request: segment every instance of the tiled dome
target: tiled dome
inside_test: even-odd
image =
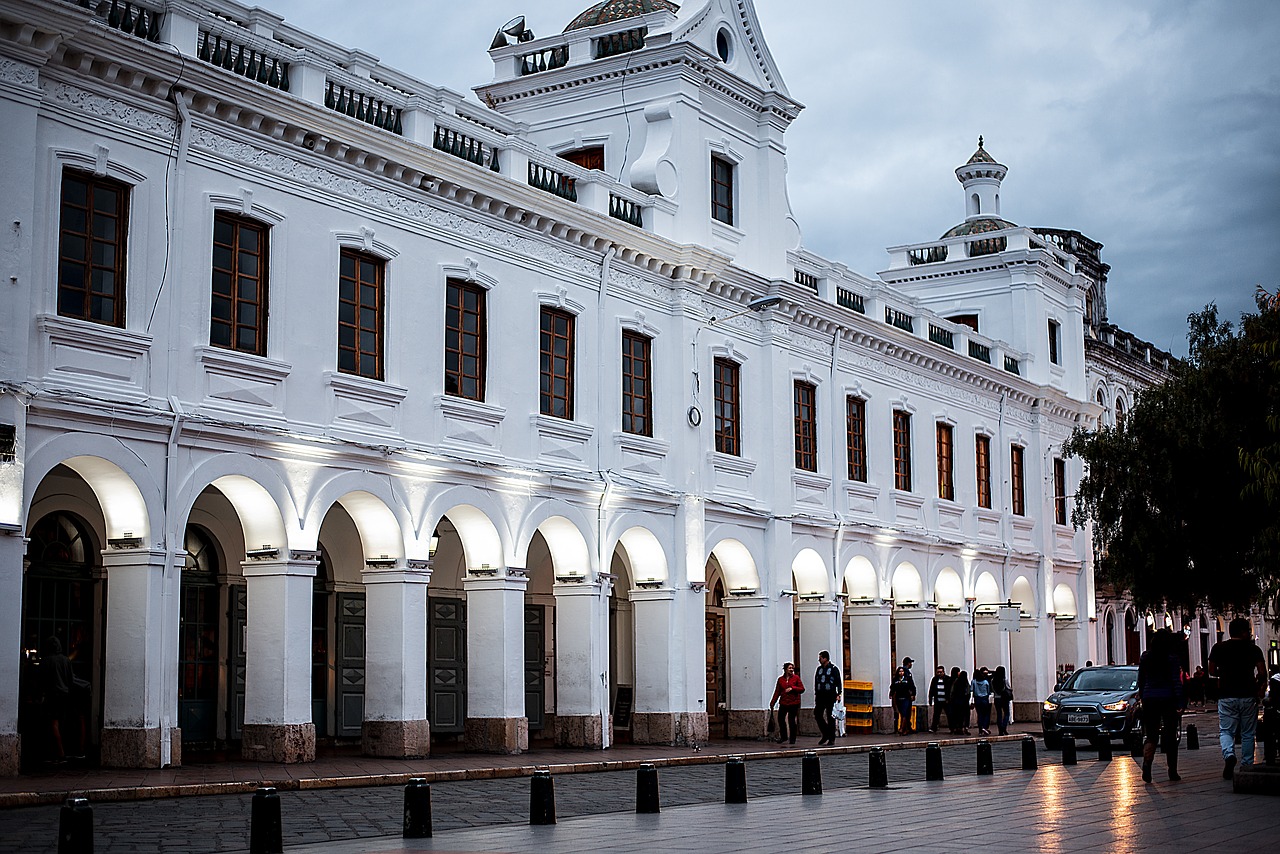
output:
[[[948,230],[940,239],[945,239],[953,237],[977,235],[983,233],[997,231],[1003,229],[1016,227],[1014,223],[995,217],[981,217],[972,220],[968,220]]]
[[[983,148],[983,139],[980,135],[977,149],[967,162],[966,165],[977,163],[988,163],[995,164],[998,162]]]
[[[658,10],[665,10],[675,13],[680,7],[669,0],[602,0],[575,17],[565,28],[565,32],[594,26],[628,18],[639,16]]]

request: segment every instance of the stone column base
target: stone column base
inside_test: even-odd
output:
[[[528,720],[525,716],[517,718],[466,718],[464,730],[464,742],[467,749],[478,752],[505,754],[518,754],[527,751],[529,737]]]
[[[560,747],[603,749],[604,745],[600,715],[559,715],[556,720],[555,735],[555,745]]]
[[[20,772],[21,744],[21,736],[15,732],[7,734],[0,734],[0,777],[17,776]]]
[[[244,724],[242,731],[241,753],[244,760],[290,764],[314,761],[316,754],[316,742],[315,727],[313,723],[298,724]]]
[[[696,744],[705,744],[709,739],[709,718],[705,712],[646,712],[632,714],[631,724],[632,740],[633,744],[649,744],[674,746]]]
[[[893,708],[888,706],[874,707],[872,711],[873,721],[873,732],[882,734],[894,732],[894,722],[895,720]]]
[[[170,756],[169,767],[180,767],[182,764],[182,732],[180,728],[173,726],[170,730]]]
[[[1036,722],[1041,720],[1042,703],[1038,701],[1028,702],[1023,702],[1015,701],[1011,703],[1011,722]]]
[[[101,763],[104,767],[127,768],[161,768],[161,747],[160,728],[104,728],[101,732]]]
[[[767,724],[769,713],[767,709],[758,710],[728,710],[727,715],[727,736],[731,738],[760,738],[766,735]]]
[[[362,751],[365,755],[377,757],[412,759],[426,758],[430,752],[430,726],[428,721],[424,719],[408,721],[364,721],[362,727]]]

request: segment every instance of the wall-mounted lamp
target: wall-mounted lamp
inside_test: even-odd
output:
[[[0,523],[0,534],[11,536],[18,536],[22,534],[22,526],[18,523],[6,523]]]
[[[397,563],[397,559],[382,554],[379,558],[367,559],[365,562],[366,567],[373,568],[393,568]]]
[[[647,579],[636,583],[636,587],[647,590],[652,590],[661,589],[664,582],[660,580],[652,579]]]
[[[415,559],[407,559],[405,563],[407,568],[411,570],[427,570],[431,568],[432,564],[431,560]]]
[[[586,580],[586,576],[581,574],[568,574],[564,575],[556,575],[555,579],[557,583],[581,583]]]
[[[706,582],[702,581],[694,581],[689,583],[689,590],[700,593],[705,592],[706,588]]]
[[[491,577],[497,575],[498,570],[487,563],[483,563],[479,566],[469,568],[468,572],[470,575]]]
[[[270,560],[277,559],[280,553],[279,549],[269,545],[265,545],[257,549],[246,550],[246,556],[251,560]]]
[[[143,544],[143,538],[134,536],[127,531],[124,536],[116,538],[108,538],[108,545],[110,549],[125,549],[140,548]]]
[[[440,538],[438,534],[433,532],[428,541],[428,547],[429,557],[433,558],[439,546]]]
[[[789,589],[785,589],[780,592],[780,598],[787,597],[796,597],[799,593],[795,590]]]
[[[299,561],[319,561],[321,556],[320,550],[290,550],[290,560]]]
[[[819,601],[823,599],[825,594],[817,592],[811,592],[809,593],[801,594],[799,598],[803,601]]]
[[[854,597],[850,596],[847,600],[850,604],[869,604],[874,602],[874,597],[868,596],[860,596]]]
[[[756,595],[758,592],[758,588],[738,588],[729,590],[730,595],[739,597]]]

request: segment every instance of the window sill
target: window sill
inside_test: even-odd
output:
[[[284,382],[291,373],[292,365],[264,357],[205,345],[196,347],[196,354],[205,374],[205,385],[202,406],[257,418],[264,417],[284,419]]]
[[[586,459],[590,441],[594,433],[593,426],[555,417],[536,414],[530,417],[530,422],[538,436],[538,448],[539,456],[557,463],[582,469],[586,469]]]
[[[47,380],[91,394],[136,402],[147,400],[150,384],[150,356],[153,340],[151,336],[104,324],[54,315],[39,315],[36,320],[38,333],[41,340],[41,373]]]

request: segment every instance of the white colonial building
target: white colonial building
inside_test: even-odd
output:
[[[670,744],[761,734],[780,663],[796,659],[807,677],[821,649],[874,689],[877,725],[886,726],[890,668],[909,655],[922,683],[936,666],[1007,665],[1022,715],[1033,718],[1057,671],[1101,656],[1088,540],[1066,518],[1080,466],[1059,451],[1070,431],[1112,409],[1113,381],[1091,364],[1086,331],[1106,270],[1060,231],[1023,228],[1001,218],[1003,167],[981,146],[960,169],[964,221],[938,240],[892,248],[888,270],[873,278],[806,250],[787,201],[785,130],[800,112],[770,55],[750,0],[606,0],[548,38],[513,24],[493,42],[494,79],[470,101],[231,0],[7,0],[0,8],[0,130],[3,140],[0,353],[0,768],[11,774],[47,750],[38,661],[43,639],[57,636],[87,687],[63,736],[111,766],[177,765],[186,750],[238,744],[245,756],[288,763],[313,758],[318,740],[358,739],[375,756],[422,756],[441,738],[508,753],[547,743],[607,748],[615,739]],[[1016,604],[1018,632],[999,630],[995,607]]]

